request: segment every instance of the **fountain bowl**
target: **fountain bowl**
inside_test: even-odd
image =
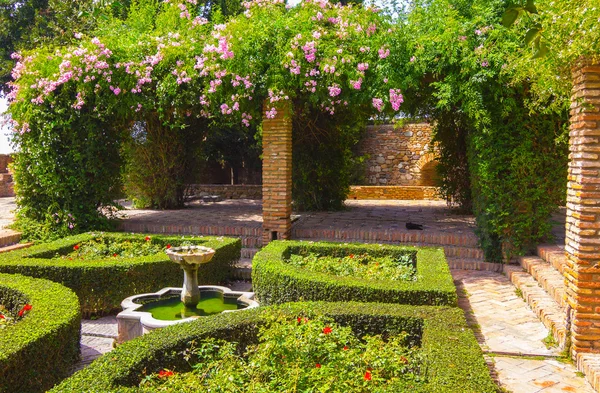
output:
[[[192,245],[194,246],[188,246],[172,247],[166,250],[166,253],[171,260],[172,261],[180,264],[193,265],[198,265],[210,262],[215,253],[214,249],[202,246]]]
[[[142,335],[152,330],[159,328],[177,324],[190,322],[198,318],[203,318],[203,316],[193,316],[167,320],[155,318],[151,312],[143,311],[147,306],[156,303],[169,299],[181,297],[182,288],[168,287],[160,290],[154,293],[149,293],[131,296],[123,300],[121,304],[123,311],[117,315],[118,329],[118,337],[117,341],[121,343]],[[220,296],[224,302],[234,306],[220,312],[234,312],[258,307],[260,305],[254,299],[254,292],[247,292],[233,291],[227,287],[217,286],[199,286],[198,288],[201,295],[208,294]]]

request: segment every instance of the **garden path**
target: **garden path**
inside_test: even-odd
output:
[[[548,335],[548,331],[522,298],[517,295],[515,288],[508,278],[503,274],[483,271],[453,270],[452,274],[459,294],[459,305],[464,311],[470,325],[473,329],[497,380],[504,388],[515,393],[543,393],[564,392],[593,393],[593,389],[570,362],[565,362],[556,348],[547,348],[543,342]]]

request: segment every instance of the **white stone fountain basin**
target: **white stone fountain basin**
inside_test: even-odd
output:
[[[183,288],[168,287],[160,290],[154,293],[149,293],[131,296],[123,300],[121,304],[123,311],[117,315],[118,329],[118,336],[117,341],[121,343],[142,335],[152,330],[159,328],[177,324],[189,322],[202,317],[196,316],[174,320],[163,320],[155,319],[150,312],[139,311],[148,301],[157,301],[161,299],[179,295],[181,294]],[[199,293],[206,292],[220,292],[224,298],[235,299],[237,304],[245,307],[237,310],[224,310],[222,313],[240,311],[258,307],[259,303],[255,301],[253,292],[247,292],[233,291],[227,287],[217,286],[198,286]]]
[[[213,257],[216,251],[214,249],[202,246],[181,246],[171,248],[166,250],[166,254],[173,262],[178,263],[184,272],[183,290],[181,292],[181,299],[184,304],[189,307],[193,307],[198,304],[200,297],[200,293],[198,290],[198,269],[201,264],[208,263]]]

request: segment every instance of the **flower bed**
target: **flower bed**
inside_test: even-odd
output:
[[[70,369],[79,356],[80,320],[79,302],[76,295],[66,287],[43,279],[36,279],[19,275],[0,274],[0,302],[5,308],[2,315],[9,315],[16,322],[0,330],[0,392],[41,392],[47,390],[70,373]]]
[[[269,343],[287,336],[283,345],[271,345],[266,359],[260,361],[286,373],[285,368],[274,364],[284,356],[306,370],[312,381],[324,389],[340,378],[355,378],[347,391],[397,392],[386,388],[381,379],[386,370],[412,377],[412,392],[496,392],[496,387],[491,379],[480,349],[471,330],[467,326],[461,310],[453,307],[429,307],[388,304],[344,303],[295,303],[220,315],[158,330],[122,345],[54,388],[52,392],[109,391],[139,391],[138,387],[143,380],[174,378],[172,388],[166,384],[165,391],[176,390],[177,384],[195,376],[178,374],[191,372],[195,353],[208,352],[200,367],[209,366],[215,352],[209,345],[223,340],[240,345],[233,353],[230,344],[223,344],[222,351],[228,362],[240,360],[237,350],[249,349],[258,342],[260,335]],[[375,352],[345,352],[344,345],[351,351],[366,348],[372,351],[385,341],[390,346],[384,350],[398,355],[395,364],[379,363]],[[336,360],[345,365],[349,364],[344,358],[349,355],[356,361],[351,374],[336,372]],[[281,378],[281,383],[291,383],[291,376],[265,376],[265,381]],[[241,375],[231,372],[223,383],[235,384]],[[299,344],[305,341],[312,347],[294,346],[293,339],[298,331],[303,332],[298,340]],[[290,324],[271,324],[271,329],[263,329],[273,318]],[[382,339],[367,339],[368,335],[383,334]],[[338,391],[343,388],[338,385],[330,385],[329,391]],[[272,387],[263,391],[286,391]],[[408,344],[414,345],[412,349],[404,348]],[[294,332],[290,337],[285,331]]]
[[[253,260],[253,269],[252,273],[253,287],[260,302],[265,305],[304,300],[313,301],[355,301],[410,304],[415,305],[457,305],[456,290],[442,249],[415,247],[403,247],[382,245],[349,244],[318,242],[284,241],[274,241],[256,254]],[[408,260],[416,269],[416,279],[405,281],[393,280],[380,275],[371,278],[366,274],[362,276],[341,276],[321,271],[317,272],[301,267],[295,266],[289,260],[312,253],[333,258],[349,259],[350,255],[366,255],[375,260],[379,258],[397,260]]]
[[[161,288],[171,286],[181,286],[183,274],[178,265],[170,261],[163,251],[169,246],[177,246],[186,242],[215,248],[216,252],[211,262],[200,266],[199,273],[200,284],[216,284],[226,279],[232,266],[240,257],[241,243],[239,239],[217,237],[193,237],[125,234],[121,233],[109,233],[97,234],[89,233],[65,238],[49,243],[0,255],[0,273],[15,273],[52,280],[73,289],[79,297],[84,316],[105,314],[120,309],[120,303],[124,298],[136,294],[155,291]],[[136,247],[123,247],[124,244],[141,244],[140,248],[158,252],[147,255],[135,256],[131,254]],[[96,249],[89,255],[98,255],[98,258],[85,258],[87,247]],[[129,254],[126,258],[122,255],[123,251]]]

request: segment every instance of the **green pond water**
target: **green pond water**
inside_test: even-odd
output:
[[[235,310],[246,307],[237,303],[236,298],[223,298],[222,294],[215,292],[201,292],[201,299],[196,308],[186,307],[181,301],[179,297],[173,297],[161,299],[144,305],[137,311],[150,312],[155,319],[162,320],[176,320],[196,316],[206,316],[220,313],[226,310]]]

